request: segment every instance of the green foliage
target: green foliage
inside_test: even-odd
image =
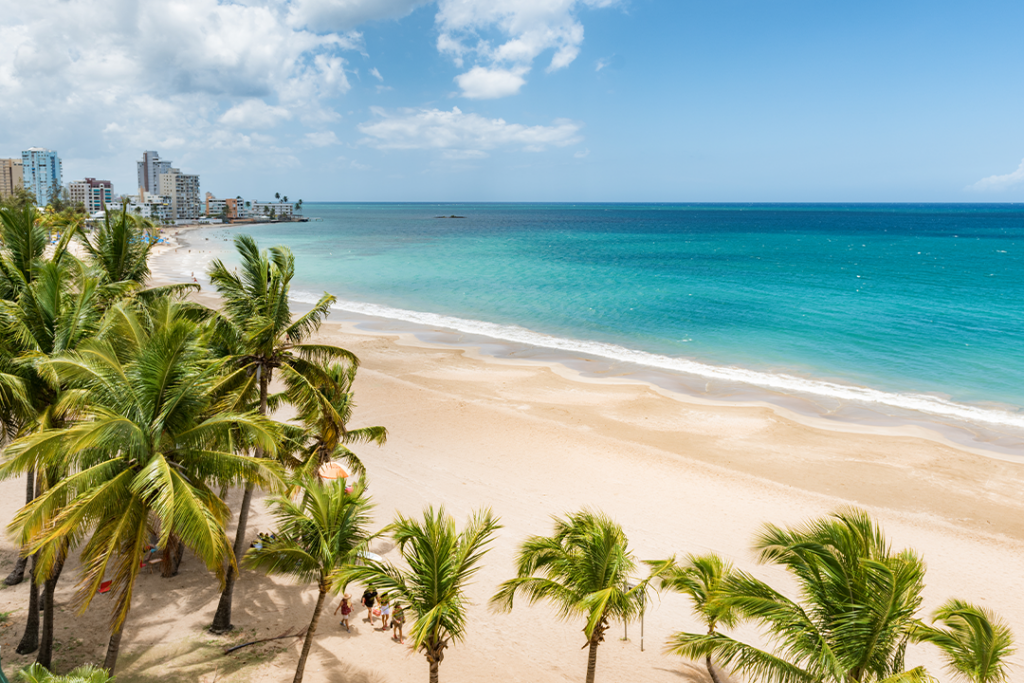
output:
[[[921,624],[913,635],[917,641],[932,643],[940,648],[947,661],[947,669],[957,677],[970,683],[1003,683],[1009,680],[1008,664],[1007,660],[1015,651],[1012,634],[1008,626],[990,611],[957,599],[951,599],[934,612],[933,620],[942,626],[928,626]]]
[[[742,618],[756,621],[764,626],[775,645],[774,652],[764,651],[719,633],[677,633],[668,641],[671,651],[690,658],[715,656],[722,664],[744,674],[750,680],[771,683],[863,683],[932,680],[922,668],[904,671],[904,650],[915,628],[915,615],[920,606],[925,566],[920,557],[910,550],[892,552],[880,528],[861,510],[845,510],[798,528],[785,529],[768,524],[754,544],[762,562],[776,564],[789,572],[799,585],[800,601],[794,601],[745,572],[736,571],[722,584],[716,609],[732,609]]]
[[[688,555],[683,566],[673,566],[662,575],[661,586],[688,596],[692,599],[694,614],[705,623],[711,633],[720,625],[726,627],[734,627],[739,620],[739,615],[734,607],[720,599],[723,587],[732,575],[733,567],[731,563],[717,554],[711,553],[703,555]]]
[[[111,683],[113,679],[108,672],[90,665],[79,667],[67,674],[63,675],[54,674],[38,663],[34,663],[18,672],[17,680],[26,683]]]
[[[149,231],[154,229],[152,222],[129,213],[126,202],[121,212],[106,212],[103,222],[92,232],[91,237],[79,233],[81,244],[106,282],[130,282],[140,286],[147,280],[150,274],[148,259],[152,246],[152,241],[149,237]]]

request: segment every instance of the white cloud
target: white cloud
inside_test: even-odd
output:
[[[458,67],[462,67],[468,58],[473,57],[480,63],[457,79],[462,87],[463,79],[479,69],[489,72],[502,71],[515,74],[520,79],[528,73],[534,60],[546,51],[554,50],[547,68],[549,72],[565,68],[577,58],[584,38],[584,29],[577,16],[580,9],[606,7],[616,4],[618,0],[439,0],[439,10],[435,20],[441,32],[436,43],[438,50],[452,57]],[[521,84],[515,88],[507,87],[493,98],[517,93]],[[464,95],[475,98],[474,91],[464,89]]]
[[[35,0],[27,3],[5,3],[0,38],[5,56],[0,62],[0,142],[23,144],[36,139],[69,155],[85,158],[122,148],[154,149],[176,154],[178,164],[188,162],[183,150],[201,150],[220,145],[284,155],[271,139],[250,134],[292,119],[317,127],[338,118],[329,101],[350,90],[344,52],[363,49],[359,33],[319,33],[291,28],[278,1],[241,3],[210,0]],[[103,130],[102,136],[82,134],[86,130]]]
[[[390,114],[379,108],[373,108],[376,120],[359,125],[359,130],[366,136],[361,143],[380,149],[408,150],[412,149],[443,150],[447,158],[482,158],[488,150],[505,147],[522,149],[528,151],[540,151],[549,146],[566,146],[580,141],[580,124],[566,120],[555,120],[552,126],[511,124],[502,119],[489,119],[473,113],[464,113],[456,106],[450,111],[431,109],[404,109],[395,114]]]
[[[381,82],[384,80],[378,69],[375,67],[370,69],[369,73]]]
[[[491,99],[516,94],[525,83],[523,76],[528,70],[522,66],[512,70],[476,66],[469,71],[456,77],[456,81],[462,90],[465,97],[473,99]]]
[[[341,144],[341,142],[333,131],[320,131],[307,133],[304,137],[306,144],[313,147],[324,147]]]
[[[1016,170],[1010,173],[1001,175],[993,175],[982,179],[967,188],[968,190],[987,191],[1000,191],[1005,190],[1017,185],[1024,184],[1024,159]]]
[[[481,159],[489,157],[488,153],[482,150],[468,149],[463,150],[457,149],[452,149],[450,150],[445,150],[442,154],[442,158],[450,160],[462,160]]]
[[[586,149],[578,151],[574,154],[574,158],[581,159],[586,158],[590,153],[590,149]]]
[[[283,107],[267,105],[262,99],[248,99],[243,102],[232,107],[219,118],[220,122],[235,128],[270,128],[285,120],[292,118],[292,114]]]
[[[595,65],[595,71],[600,71],[610,65],[610,60],[605,58],[600,58],[602,59],[598,59]]]
[[[289,22],[299,28],[310,28],[317,31],[345,31],[369,21],[403,18],[420,6],[428,4],[434,0],[296,0],[289,6]]]

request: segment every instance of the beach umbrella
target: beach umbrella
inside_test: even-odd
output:
[[[358,551],[357,555],[359,558],[376,562],[383,562],[383,557],[377,554],[367,551]]]
[[[340,478],[348,479],[351,475],[346,469],[336,462],[328,462],[321,466],[318,471],[321,478],[325,480],[334,480]]]

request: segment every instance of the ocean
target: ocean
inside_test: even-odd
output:
[[[592,375],[641,379],[677,391],[721,401],[764,401],[822,419],[881,425],[918,425],[937,430],[952,440],[1014,456],[1024,454],[1024,205],[850,204],[383,204],[311,203],[304,206],[307,223],[215,227],[188,234],[187,241],[208,256],[231,258],[230,237],[244,229],[266,247],[281,243],[294,251],[299,269],[292,290],[297,301],[309,303],[326,290],[339,298],[334,319],[349,316],[377,329],[411,330],[436,342],[480,346],[487,353],[562,362]]]

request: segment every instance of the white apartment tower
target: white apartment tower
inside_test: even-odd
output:
[[[160,194],[159,185],[159,176],[172,170],[172,161],[161,161],[158,152],[154,151],[144,151],[142,161],[137,162],[138,174],[138,188],[146,193],[156,194]]]
[[[55,191],[59,192],[62,185],[62,162],[55,151],[34,147],[22,152],[22,170],[24,187],[35,195],[37,206],[45,206],[51,201],[51,194]]]
[[[199,190],[199,175],[182,174],[179,169],[171,168],[166,172],[160,174],[158,190],[159,194],[170,199],[172,216],[176,220],[190,220],[199,218],[202,214]]]

